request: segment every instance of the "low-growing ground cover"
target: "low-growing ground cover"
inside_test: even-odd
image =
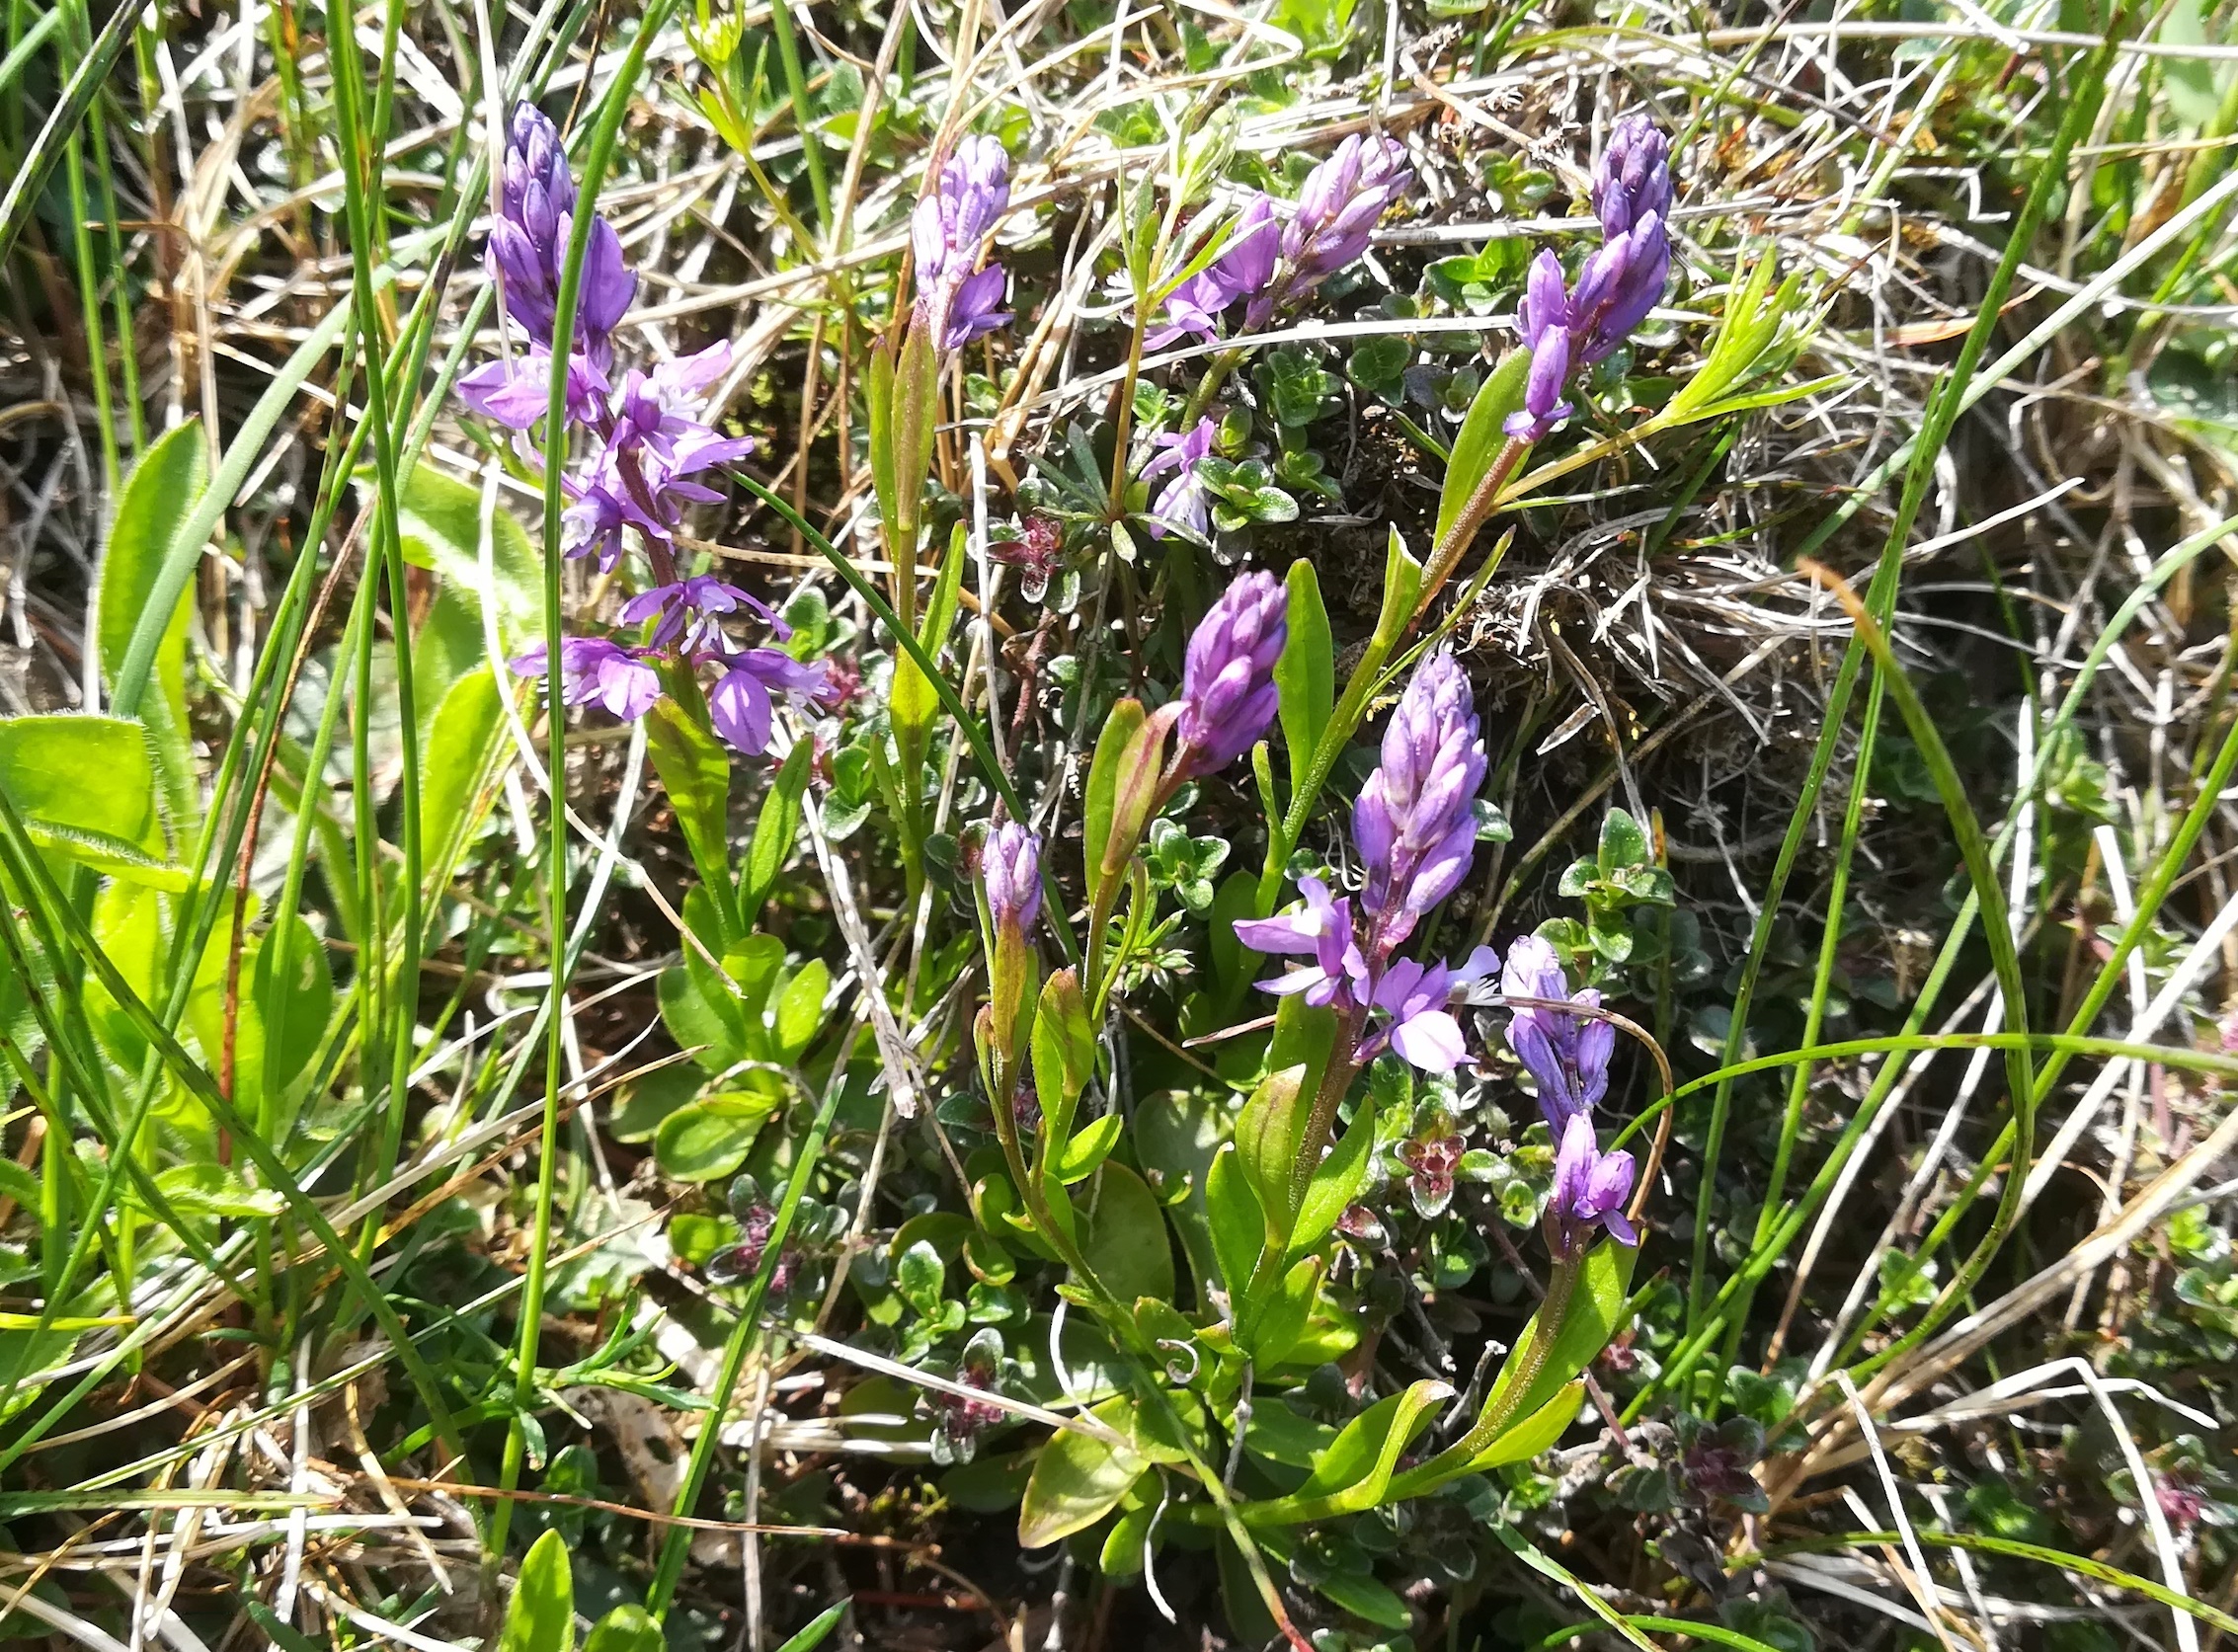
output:
[[[2238,1071],[2231,358],[2238,58],[2212,6],[1576,7],[593,4],[90,9],[13,10],[0,71],[8,616],[0,647],[0,1628],[90,1649],[815,1647],[2207,1647],[2236,1631],[2231,1079]]]

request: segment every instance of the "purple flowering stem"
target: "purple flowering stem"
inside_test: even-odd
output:
[[[558,669],[564,626],[562,593],[563,471],[568,439],[567,405],[570,360],[597,197],[625,112],[652,40],[666,24],[678,0],[652,0],[599,110],[578,188],[578,197],[557,294],[545,429],[543,632],[549,669],[545,675],[549,785],[546,910],[550,973],[547,1001],[544,1090],[532,1242],[528,1250],[515,1358],[513,1405],[500,1469],[503,1490],[517,1489],[526,1450],[522,1417],[532,1404],[556,1188],[559,1092],[566,1067],[563,1013],[568,976],[566,933],[567,856],[565,672]],[[500,1498],[492,1516],[489,1552],[503,1554],[512,1499]]]

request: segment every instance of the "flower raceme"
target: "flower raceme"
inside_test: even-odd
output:
[[[1636,1174],[1634,1156],[1624,1149],[1601,1154],[1589,1115],[1581,1113],[1571,1116],[1560,1132],[1552,1195],[1546,1212],[1552,1247],[1559,1258],[1573,1255],[1589,1241],[1593,1227],[1602,1226],[1623,1245],[1638,1245],[1638,1234],[1622,1208],[1632,1191]]]
[[[1301,993],[1316,1007],[1333,1007],[1353,1021],[1363,1062],[1388,1049],[1424,1071],[1451,1071],[1466,1056],[1459,1024],[1450,1012],[1452,1003],[1479,995],[1500,965],[1492,948],[1479,947],[1460,967],[1392,957],[1423,915],[1453,892],[1469,869],[1476,835],[1475,797],[1486,769],[1466,673],[1442,652],[1418,667],[1385,734],[1381,764],[1363,788],[1353,819],[1354,845],[1366,869],[1357,919],[1349,897],[1334,897],[1319,877],[1300,878],[1304,911],[1234,924],[1238,938],[1256,951],[1312,960],[1258,984],[1274,994]]]
[[[1477,826],[1474,804],[1487,766],[1467,675],[1448,654],[1439,651],[1420,665],[1383,736],[1381,764],[1362,789],[1353,812],[1353,837],[1366,868],[1361,906],[1374,919],[1369,954],[1378,963],[1408,937],[1421,916],[1449,896],[1466,875],[1473,856]]]
[[[1286,217],[1271,197],[1255,193],[1238,214],[1228,244],[1210,267],[1178,284],[1165,300],[1165,325],[1145,340],[1154,349],[1185,336],[1215,340],[1221,315],[1236,301],[1246,300],[1244,323],[1249,331],[1264,327],[1278,309],[1301,298],[1366,253],[1376,225],[1411,185],[1412,175],[1399,141],[1380,134],[1353,133],[1313,170]]]
[[[1561,396],[1571,369],[1605,360],[1644,320],[1666,288],[1671,265],[1667,219],[1674,198],[1667,140],[1646,117],[1635,114],[1620,118],[1594,177],[1592,196],[1604,242],[1586,261],[1573,287],[1565,284],[1559,257],[1546,248],[1533,261],[1516,322],[1523,344],[1533,354],[1524,403],[1505,423],[1508,435],[1538,441],[1573,410]]]
[[[912,242],[918,281],[917,313],[922,325],[933,329],[940,348],[950,352],[1007,323],[1012,317],[999,309],[1007,278],[999,264],[980,264],[982,249],[1007,210],[1009,196],[1008,157],[998,138],[977,134],[963,138],[942,169],[937,188],[919,200],[912,219]]]
[[[594,556],[602,573],[616,568],[631,532],[644,547],[657,583],[632,596],[620,612],[623,623],[645,628],[641,644],[583,637],[562,639],[559,662],[566,704],[598,704],[624,721],[643,717],[665,694],[662,665],[716,671],[706,696],[711,725],[725,741],[749,755],[767,748],[775,696],[810,702],[825,688],[822,666],[801,664],[777,648],[737,648],[721,624],[723,615],[755,614],[782,641],[787,631],[760,599],[712,576],[679,577],[679,533],[687,508],[723,497],[695,478],[750,453],[752,438],[722,436],[702,417],[707,394],[732,366],[728,343],[613,378],[612,334],[635,294],[636,283],[612,227],[600,217],[590,230],[579,307],[567,364],[564,416],[569,431],[585,438],[586,455],[563,476],[567,556]],[[474,411],[521,434],[523,457],[539,457],[524,437],[548,413],[557,294],[578,197],[557,130],[541,113],[523,104],[513,118],[488,255],[506,318],[528,338],[522,357],[487,364],[459,380],[460,398]],[[543,675],[550,662],[540,646],[511,662],[518,674]]]
[[[1608,1020],[1525,1004],[1514,1004],[1508,1034],[1510,1046],[1536,1082],[1541,1109],[1558,1138],[1564,1137],[1572,1121],[1588,1120],[1607,1089],[1609,1064],[1614,1052],[1615,1028]],[[1502,997],[1566,1001],[1597,1010],[1602,1002],[1599,990],[1588,987],[1572,993],[1555,948],[1540,936],[1525,936],[1511,945],[1501,980]]]
[[[1175,731],[1178,745],[1173,771],[1184,779],[1214,773],[1249,751],[1272,724],[1280,704],[1273,671],[1287,644],[1288,590],[1268,572],[1252,572],[1236,579],[1198,624],[1187,647]]]
[[[1003,823],[988,832],[981,853],[981,877],[991,922],[998,933],[1012,932],[1028,936],[1038,919],[1042,899],[1040,875],[1040,838],[1018,823]]]

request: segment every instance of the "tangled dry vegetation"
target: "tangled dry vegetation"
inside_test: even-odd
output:
[[[560,1652],[530,1538],[571,1552],[573,1611],[615,1641],[853,1646],[2194,1648],[2238,1632],[2237,52],[2224,8],[2021,0],[1728,14],[1654,5],[853,1],[666,21],[638,7],[10,11],[1,128],[8,301],[0,393],[0,1584],[8,1632],[101,1651],[486,1644]],[[1119,695],[1157,700],[1232,572],[1304,561],[1326,608],[1337,683],[1373,649],[1395,531],[1418,556],[1465,418],[1514,341],[1525,268],[1586,245],[1595,160],[1620,113],[1644,111],[1672,138],[1673,278],[1437,611],[1478,699],[1491,826],[1434,933],[1455,954],[1543,925],[1642,1037],[1619,1041],[1611,1102],[1653,1140],[1627,1309],[1553,1438],[1411,1502],[1255,1530],[1278,1604],[1208,1510],[1178,1453],[1051,1543],[1021,1547],[1015,1509],[1051,1439],[1094,1439],[1120,1382],[1059,1256],[992,1240],[968,828],[999,812],[976,748],[944,736],[910,826],[873,784],[903,672],[876,591],[894,592],[872,401],[914,208],[957,132],[1000,138],[1008,329],[945,358],[923,558],[966,534],[954,630],[929,639],[1048,845],[1079,923],[1078,821]],[[541,634],[544,484],[451,390],[501,336],[481,251],[509,102],[586,133],[621,112],[596,196],[639,276],[619,354],[675,361],[721,340],[705,418],[757,441],[679,541],[787,615],[844,689],[719,787],[717,835],[774,947],[729,1063],[695,1062],[704,878],[694,809],[645,724],[584,713],[565,744],[567,992],[552,1016],[541,691],[489,662]],[[1226,1487],[1294,1494],[1317,1455],[1243,1434],[1279,1408],[1318,1452],[1364,1406],[1437,1385],[1406,1462],[1450,1444],[1550,1265],[1535,1249],[1554,1144],[1533,1124],[1501,1010],[1468,1010],[1478,1056],[1444,1088],[1376,1072],[1373,1159],[1328,1260],[1325,1364],[1245,1362]],[[1208,541],[1145,538],[1126,436],[1182,429],[1181,407],[1231,341],[1143,347],[1125,257],[1193,143],[1219,143],[1218,177],[1292,197],[1309,166],[1353,132],[1401,143],[1414,184],[1371,249],[1226,378],[1240,461],[1290,513],[1247,499]],[[1129,1131],[1178,1335],[1203,1373],[1222,1357],[1220,1302],[1178,1215],[1266,1063],[1266,1031],[1208,915],[1275,825],[1245,763],[1195,784],[1148,841],[1095,1088]],[[183,622],[139,670],[184,766],[118,836],[101,773],[32,747],[54,715],[117,711],[142,609],[179,542],[194,559]],[[1722,327],[1779,317],[1753,404],[1658,427]],[[614,624],[621,589],[582,561],[564,567],[573,627]],[[1293,839],[1297,867],[1350,869],[1341,809]],[[273,1166],[184,1073],[272,1138]],[[466,738],[443,721],[464,684],[487,697]],[[1349,796],[1376,752],[1347,747],[1329,784]]]

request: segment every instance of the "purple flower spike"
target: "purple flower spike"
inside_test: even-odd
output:
[[[1588,1118],[1606,1091],[1609,1063],[1614,1052],[1615,1028],[1607,1020],[1517,1004],[1508,1032],[1509,1044],[1538,1084],[1540,1106],[1551,1127],[1559,1134],[1577,1117]],[[1511,946],[1500,984],[1504,996],[1569,1001],[1590,1008],[1600,1008],[1601,994],[1589,987],[1572,994],[1554,947],[1540,936],[1525,936]]]
[[[501,219],[492,228],[488,250],[489,267],[500,281],[506,312],[536,344],[549,348],[553,338],[556,306],[577,198],[558,128],[538,111],[525,103],[516,109],[500,185]],[[601,217],[592,224],[583,270],[575,348],[602,368],[610,356],[609,336],[634,299],[636,284],[613,228]]]
[[[999,264],[980,268],[981,249],[1006,212],[1009,198],[1008,158],[999,141],[990,135],[965,136],[943,168],[937,189],[919,200],[912,219],[913,250],[917,268],[919,316],[938,329],[940,348],[951,351],[1005,324],[1011,315],[999,310],[1007,279]]]
[[[661,677],[647,660],[647,653],[599,638],[569,637],[560,642],[563,702],[571,706],[596,702],[623,721],[634,721],[643,716],[662,695]],[[542,677],[548,672],[548,657],[545,648],[539,644],[508,662],[517,675]]]
[[[1590,365],[1608,356],[1643,322],[1666,288],[1670,264],[1668,238],[1660,218],[1652,212],[1640,217],[1630,230],[1612,238],[1588,260],[1568,304],[1572,354],[1579,364]]]
[[[981,875],[991,920],[998,933],[1011,928],[1022,934],[1030,931],[1038,917],[1042,901],[1039,861],[1041,844],[1038,836],[1020,824],[1006,823],[988,831],[981,853]]]
[[[1190,432],[1180,434],[1158,434],[1152,441],[1159,450],[1143,467],[1139,475],[1145,482],[1168,470],[1177,472],[1153,503],[1150,530],[1154,537],[1163,538],[1175,525],[1202,539],[1210,525],[1210,497],[1202,481],[1196,476],[1196,462],[1212,453],[1218,432],[1217,423],[1206,417]]]
[[[1350,264],[1367,251],[1377,221],[1413,182],[1401,143],[1387,136],[1353,133],[1311,174],[1300,196],[1296,214],[1284,228],[1281,250],[1303,282],[1313,284]]]
[[[1638,1245],[1638,1233],[1622,1209],[1632,1190],[1636,1172],[1633,1154],[1622,1150],[1600,1154],[1590,1117],[1580,1114],[1571,1117],[1561,1134],[1548,1215],[1558,1255],[1571,1255],[1589,1241],[1593,1226],[1604,1226],[1613,1238],[1628,1246]]]
[[[1445,899],[1465,877],[1473,857],[1477,826],[1473,804],[1487,764],[1467,673],[1443,651],[1429,657],[1416,670],[1384,736],[1381,764],[1362,789],[1353,816],[1354,842],[1367,868],[1361,905],[1377,919],[1370,960],[1379,963],[1408,936],[1421,916]]]
[[[1518,327],[1531,359],[1523,408],[1509,415],[1503,427],[1507,434],[1537,442],[1573,410],[1561,397],[1570,365],[1569,310],[1559,260],[1552,250],[1542,250],[1530,269],[1524,297],[1518,311]]]
[[[1308,1005],[1327,1007],[1349,983],[1365,977],[1365,964],[1353,939],[1353,923],[1349,899],[1332,899],[1323,880],[1309,875],[1298,880],[1306,905],[1304,911],[1260,920],[1237,920],[1233,926],[1239,941],[1258,952],[1280,955],[1304,955],[1315,960],[1312,966],[1286,971],[1283,975],[1258,983],[1262,989],[1281,995],[1302,992]]]
[[[822,665],[803,665],[778,649],[758,648],[716,657],[727,669],[706,693],[711,724],[721,738],[745,755],[758,755],[769,746],[773,713],[773,693],[803,706],[814,701],[825,690],[826,678]]]
[[[1253,571],[1236,580],[1199,622],[1187,647],[1177,728],[1176,773],[1191,777],[1215,772],[1251,749],[1276,716],[1279,695],[1272,674],[1287,642],[1287,588],[1269,573]]]
[[[1629,231],[1647,213],[1666,221],[1675,196],[1669,169],[1669,141],[1648,117],[1636,113],[1620,118],[1612,130],[1609,143],[1593,178],[1592,198],[1606,237],[1613,238]]]

